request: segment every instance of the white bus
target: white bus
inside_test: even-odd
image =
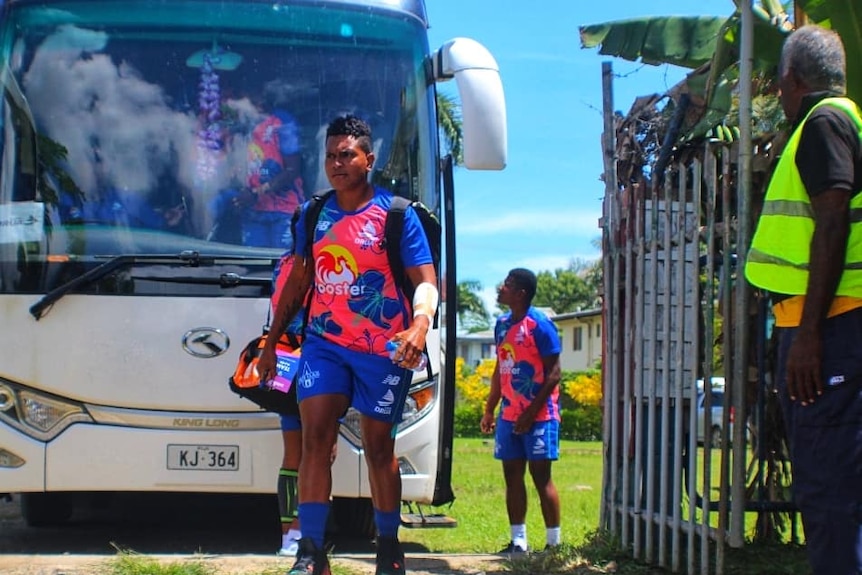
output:
[[[278,419],[232,393],[226,385],[244,345],[261,331],[268,314],[271,273],[283,247],[251,245],[241,229],[245,208],[236,208],[230,199],[246,184],[248,135],[266,105],[285,106],[297,124],[305,194],[328,187],[321,157],[325,127],[337,114],[354,113],[372,124],[377,158],[373,182],[436,209],[444,225],[440,293],[456,294],[452,166],[440,153],[434,83],[455,78],[463,108],[464,165],[471,169],[503,169],[506,159],[506,122],[501,80],[494,58],[478,42],[458,37],[433,52],[428,48],[426,7],[416,0],[0,0],[0,60],[3,93],[0,114],[0,493],[20,493],[24,517],[31,526],[64,522],[84,494],[130,492],[274,493],[282,448]],[[405,502],[437,506],[453,500],[451,481],[454,362],[445,362],[445,349],[454,349],[454,306],[444,302],[438,328],[428,338],[434,377],[416,377],[398,431],[397,445]],[[334,511],[340,522],[363,532],[371,524],[370,493],[356,416],[350,412],[342,425],[333,477]]]

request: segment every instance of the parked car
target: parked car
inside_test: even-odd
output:
[[[712,386],[710,390],[711,414],[710,429],[706,431],[705,412],[706,394],[703,388],[702,380],[698,380],[697,409],[697,443],[719,448],[725,439],[732,437],[734,417],[734,409],[730,407],[729,424],[727,431],[723,429],[723,413],[725,396],[724,391],[724,378],[715,377],[712,382]]]

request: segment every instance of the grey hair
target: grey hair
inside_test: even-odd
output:
[[[844,47],[840,36],[835,32],[816,25],[807,25],[799,28],[790,34],[783,45],[779,70],[781,76],[791,70],[797,78],[814,91],[829,90],[843,95],[846,91],[846,59]]]

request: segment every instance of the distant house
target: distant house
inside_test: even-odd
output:
[[[493,329],[471,333],[463,332],[456,335],[457,349],[457,357],[463,358],[467,366],[475,368],[482,359],[493,359],[496,353],[495,346]]]
[[[582,371],[594,368],[602,357],[602,309],[592,309],[583,311],[573,312],[550,316],[559,329],[562,350],[560,355],[561,369],[569,371]]]
[[[496,348],[495,344],[493,326],[492,329],[472,333],[464,332],[459,332],[456,337],[457,347],[457,357],[463,358],[467,366],[476,367],[481,360],[486,359],[496,359]],[[553,319],[555,313],[553,309],[542,307],[535,308]]]

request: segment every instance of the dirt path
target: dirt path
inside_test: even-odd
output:
[[[0,573],[7,575],[97,575],[111,560],[111,556],[97,555],[0,555]],[[458,555],[408,554],[406,562],[410,575],[475,575],[503,571],[502,558],[491,555]],[[278,573],[287,570],[291,561],[270,556],[252,555],[158,555],[147,555],[163,563],[199,562],[213,567],[214,571],[220,575],[249,575],[270,572]],[[374,574],[374,556],[369,554],[356,555],[336,555],[331,559],[334,570],[359,575]]]
[[[279,537],[271,500],[249,497],[233,499],[221,496],[182,497],[146,497],[137,503],[103,515],[96,513],[82,517],[62,527],[46,528],[28,528],[21,516],[19,496],[14,497],[11,503],[0,502],[0,575],[99,575],[110,562],[116,559],[117,549],[130,550],[163,563],[199,562],[213,567],[214,575],[280,575],[292,565],[291,559],[276,557],[274,553]],[[504,571],[503,558],[493,555],[442,555],[407,549],[407,564],[410,575],[474,575]],[[340,540],[331,561],[337,572],[353,575],[374,575],[373,547],[367,540]]]

